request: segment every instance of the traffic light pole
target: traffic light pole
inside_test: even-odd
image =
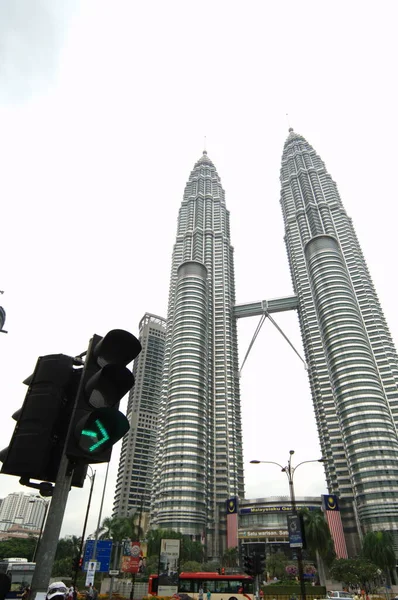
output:
[[[61,529],[62,523],[72,479],[72,473],[67,474],[68,464],[68,460],[64,454],[61,460],[57,478],[54,488],[51,504],[49,508],[47,517],[46,524],[36,558],[36,567],[33,576],[31,587],[31,594],[30,599],[35,600],[37,593],[43,592],[47,592],[48,587],[52,572],[53,564]]]

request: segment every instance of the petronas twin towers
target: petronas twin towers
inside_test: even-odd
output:
[[[285,227],[285,238],[321,446],[329,491],[339,496],[347,542],[352,553],[356,552],[361,533],[371,530],[398,531],[398,358],[350,218],[346,214],[336,187],[319,156],[302,136],[290,129],[282,155],[281,182],[281,202]],[[232,496],[243,497],[242,434],[239,389],[233,254],[230,238],[229,213],[226,208],[223,188],[214,165],[205,151],[191,173],[180,209],[176,242],[173,253],[161,396],[159,401],[158,436],[153,475],[151,515],[153,526],[175,529],[192,538],[205,541],[209,556],[218,556],[225,548],[225,501]]]

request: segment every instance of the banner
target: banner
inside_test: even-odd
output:
[[[135,574],[140,573],[144,573],[146,568],[146,564],[147,544],[138,542],[124,541],[123,543],[121,565],[121,571],[125,573],[131,573]]]
[[[300,518],[298,514],[292,514],[287,516],[288,529],[289,537],[289,546],[292,548],[303,548],[304,544]]]
[[[159,572],[158,595],[161,596],[172,596],[178,592],[178,571],[180,551],[180,539],[162,539],[161,541],[159,563]]]
[[[347,558],[348,555],[342,522],[337,495],[322,495],[323,507],[325,512],[326,518],[333,541],[337,558]]]
[[[236,548],[238,545],[238,497],[232,497],[226,501],[227,525],[227,549]]]

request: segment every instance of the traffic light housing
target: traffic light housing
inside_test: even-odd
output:
[[[244,572],[251,576],[255,576],[255,569],[254,560],[252,556],[248,554],[247,554],[243,556],[244,568]]]
[[[77,556],[72,559],[72,570],[73,572],[77,572],[81,567],[81,560],[79,556]]]
[[[129,424],[125,415],[118,410],[120,401],[127,392],[133,387],[134,381],[133,373],[125,367],[141,352],[141,345],[138,339],[129,332],[117,329],[111,331],[103,337],[94,335],[89,345],[77,395],[76,407],[72,420],[69,438],[67,444],[66,455],[74,465],[94,463],[109,462],[113,445],[129,430]]]
[[[256,575],[260,575],[264,573],[266,565],[265,556],[263,553],[257,553],[255,557],[255,573]]]
[[[24,479],[36,479],[49,482],[55,482],[67,434],[70,417],[73,409],[80,373],[73,368],[74,358],[61,354],[39,357],[34,372],[25,382],[29,387],[22,407],[13,416],[17,423],[9,446],[0,452],[0,461],[3,463],[1,473],[16,475]]]

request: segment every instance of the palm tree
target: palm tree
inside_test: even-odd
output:
[[[326,580],[324,565],[330,566],[335,557],[334,547],[329,528],[323,513],[320,509],[310,510],[302,508],[301,513],[303,517],[305,536],[308,550],[315,556],[318,568],[321,583],[324,584]]]
[[[233,547],[235,548],[230,548],[225,551],[222,557],[222,565],[228,567],[234,567],[238,565],[239,554],[238,547]]]
[[[111,538],[115,542],[120,542],[124,539],[131,539],[133,534],[131,521],[126,517],[108,517],[103,520],[100,530],[99,539],[107,539]]]
[[[381,569],[386,574],[389,586],[391,583],[391,571],[395,571],[396,561],[393,538],[390,532],[386,531],[377,531],[373,532],[369,532],[363,537],[362,555]]]

